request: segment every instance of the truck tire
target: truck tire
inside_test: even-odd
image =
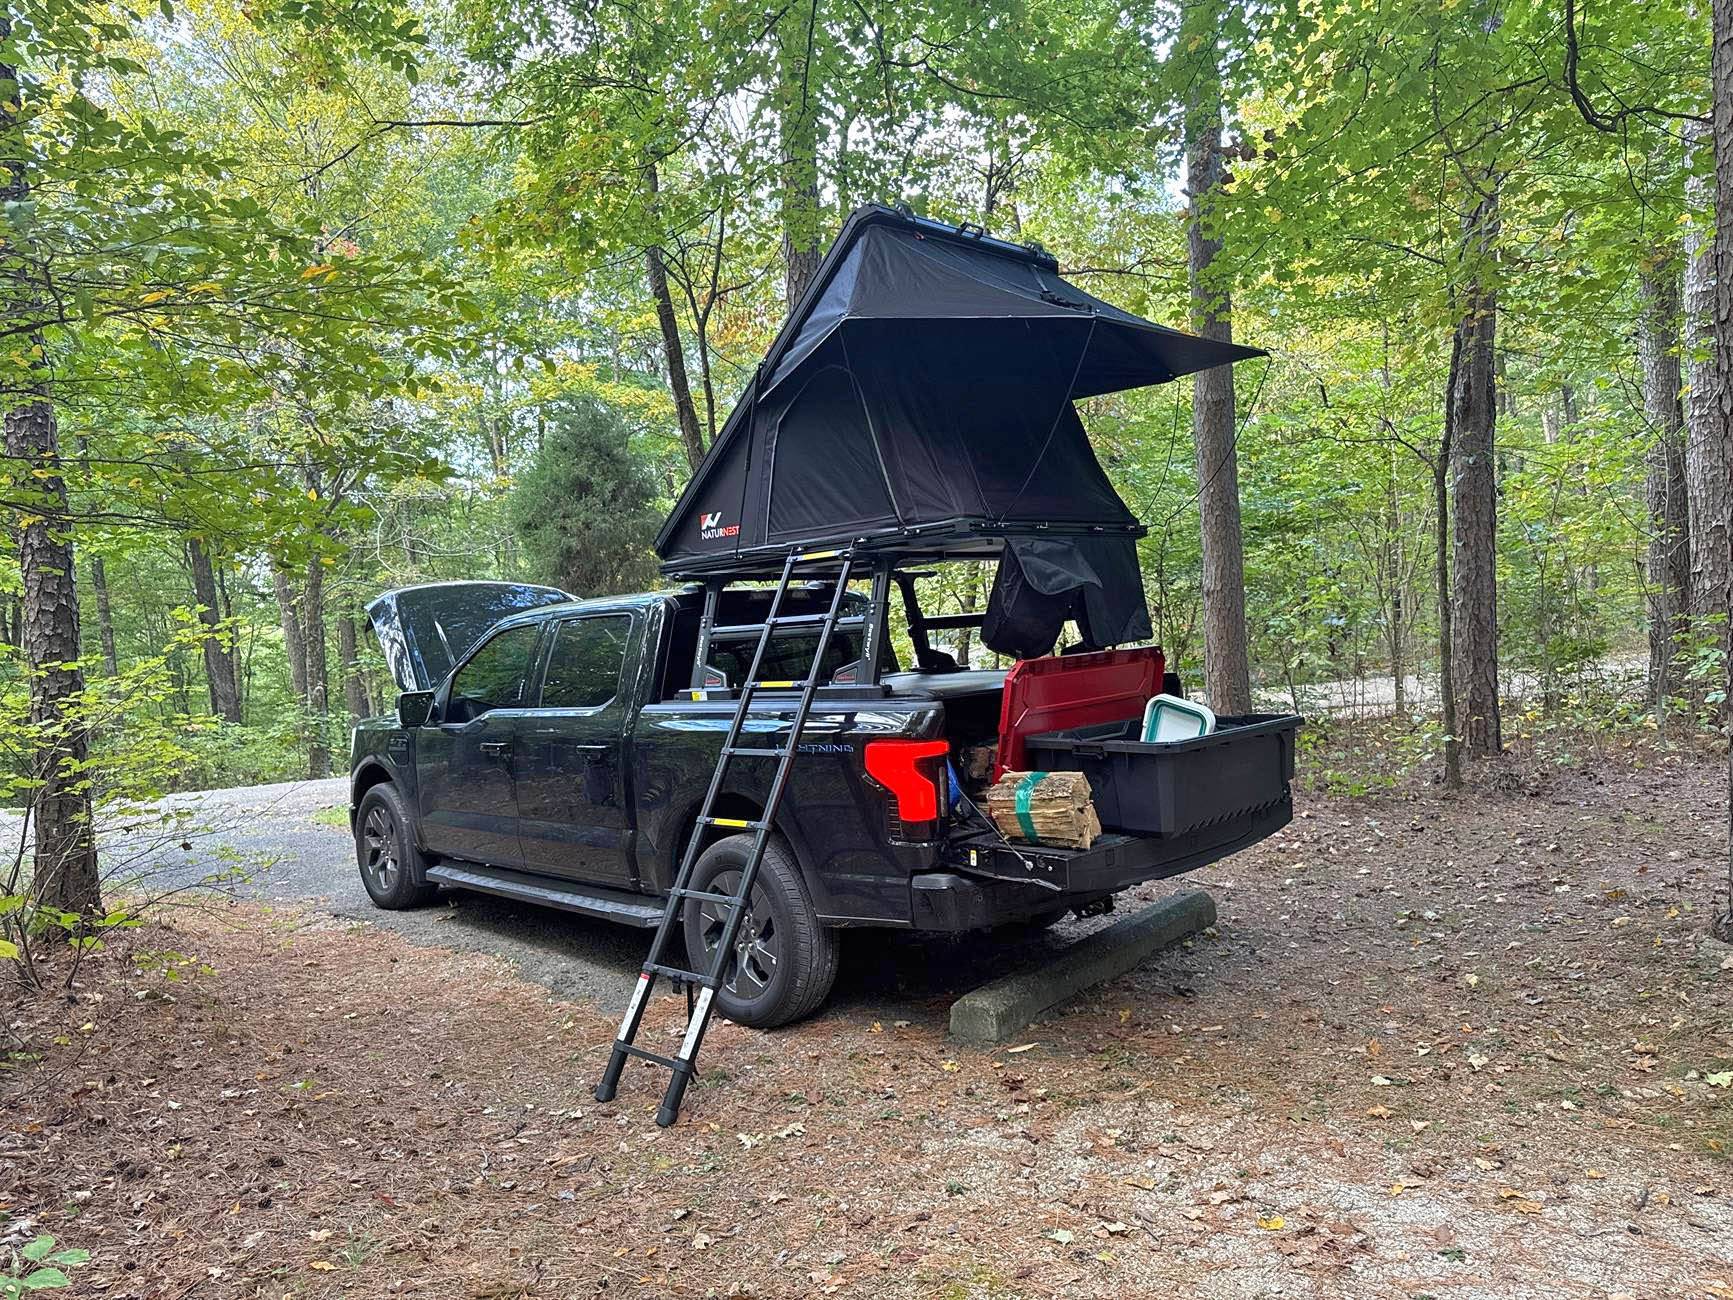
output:
[[[836,933],[820,923],[793,852],[782,839],[771,839],[754,882],[751,902],[737,932],[734,954],[725,967],[715,1003],[720,1015],[755,1028],[774,1028],[811,1014],[828,997],[837,973],[838,945]],[[692,889],[732,894],[751,851],[752,835],[736,835],[719,840],[704,852],[693,871]],[[722,904],[691,900],[683,917],[690,969],[707,972],[729,910]]]
[[[411,823],[400,792],[388,781],[370,787],[362,797],[355,817],[354,830],[358,866],[362,884],[373,903],[383,910],[401,910],[423,905],[437,895],[436,887],[415,881],[422,860],[414,842]]]

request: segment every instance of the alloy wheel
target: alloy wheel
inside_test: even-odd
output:
[[[400,869],[398,861],[398,838],[395,820],[389,810],[377,805],[368,812],[363,827],[363,851],[361,869],[377,893],[388,893],[396,883]]]
[[[773,914],[761,889],[755,884],[749,905],[741,917],[722,980],[722,988],[739,999],[754,999],[765,993],[774,977],[782,955],[782,945]],[[705,901],[701,904],[699,913],[706,958],[713,963],[730,911],[724,904]],[[736,869],[717,874],[706,888],[712,892],[731,895],[738,889],[740,874]]]

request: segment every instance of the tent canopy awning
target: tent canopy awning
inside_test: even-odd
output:
[[[681,575],[763,571],[790,548],[856,542],[931,556],[996,553],[1008,535],[1141,534],[1142,530],[1103,472],[1073,405],[1074,399],[1157,383],[1263,353],[1161,327],[1109,304],[1062,279],[1048,253],[872,205],[852,214],[656,540],[666,573]]]

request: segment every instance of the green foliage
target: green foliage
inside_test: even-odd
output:
[[[650,545],[660,520],[652,506],[653,490],[641,464],[630,454],[628,428],[617,412],[594,400],[569,399],[553,411],[542,442],[511,498],[512,518],[531,571],[579,596],[606,595],[643,588],[654,580],[654,563]]]
[[[86,1265],[90,1260],[90,1252],[82,1249],[55,1249],[56,1238],[44,1234],[35,1236],[12,1254],[14,1258],[0,1275],[0,1300],[18,1300],[33,1293],[66,1288],[72,1284],[66,1270]]]

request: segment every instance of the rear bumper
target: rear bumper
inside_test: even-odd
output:
[[[1061,907],[1076,906],[1146,881],[1173,876],[1212,864],[1273,834],[1292,820],[1292,795],[1286,792],[1280,800],[1264,808],[1178,837],[1102,836],[1090,850],[1072,850],[1018,845],[1014,850],[986,835],[959,840],[947,848],[943,869],[911,877],[911,920],[915,929],[941,931],[971,930],[1019,920]]]

